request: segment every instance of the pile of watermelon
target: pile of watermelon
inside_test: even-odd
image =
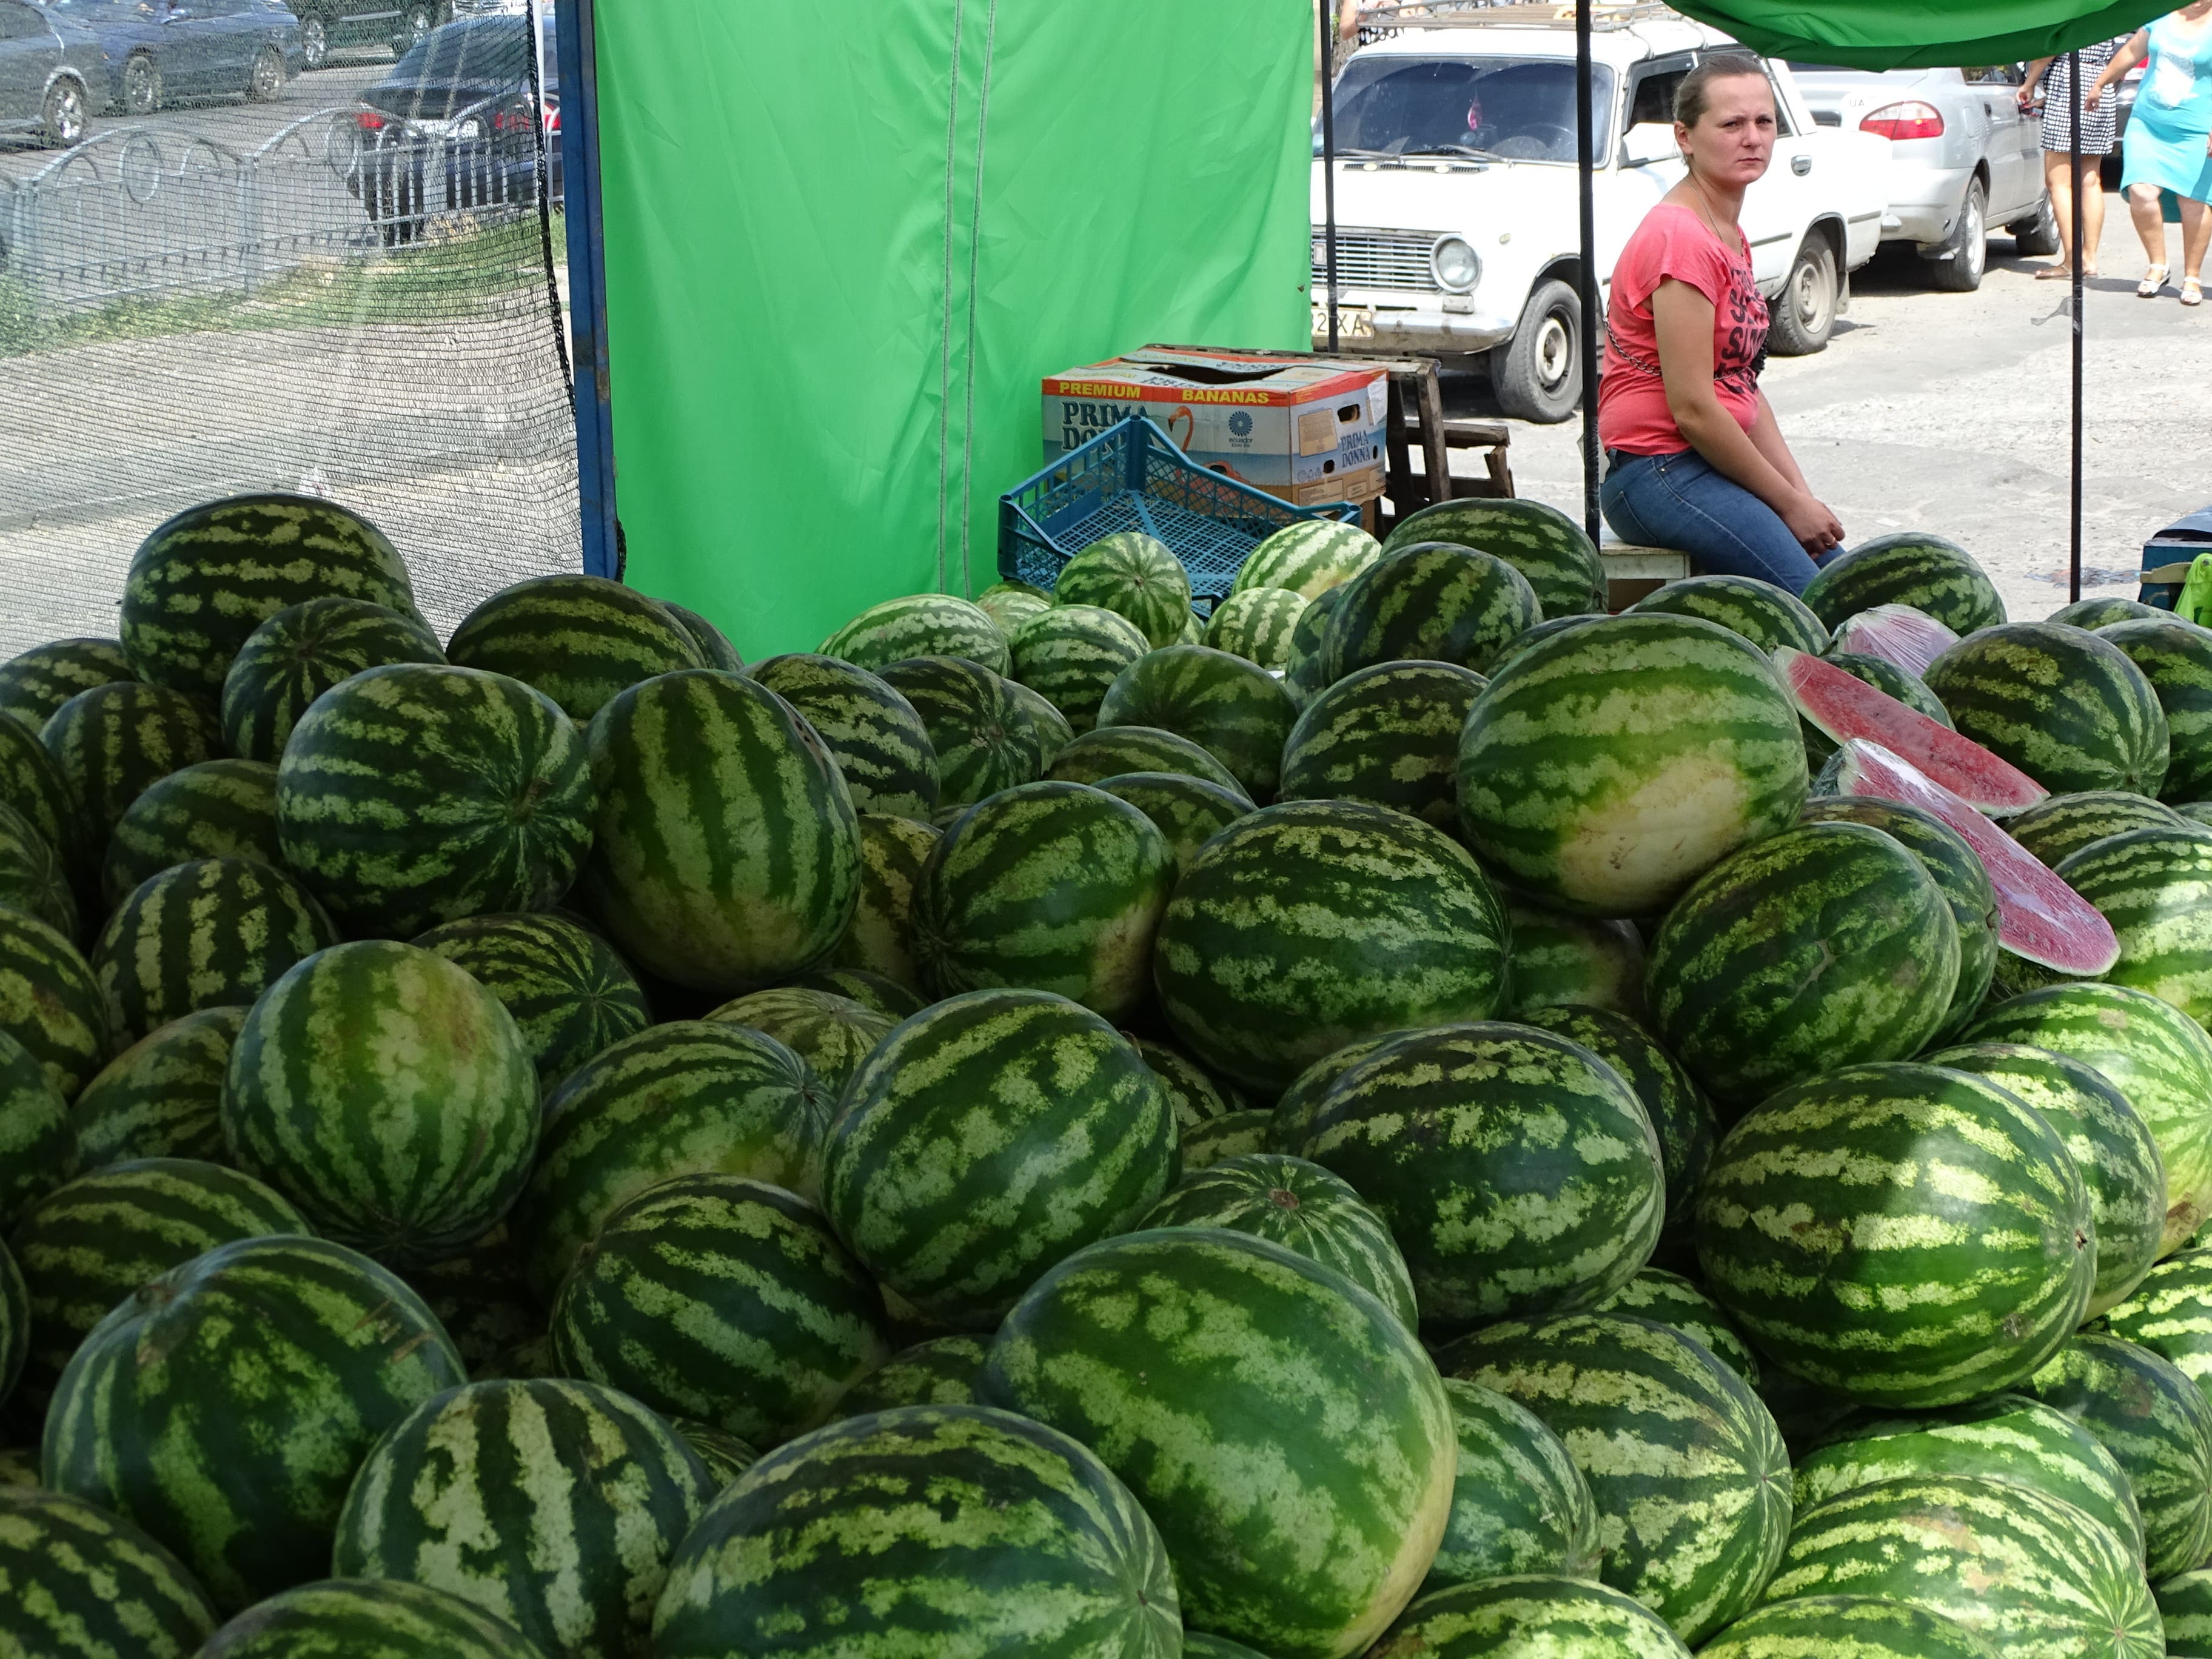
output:
[[[1835,558],[1802,599],[1745,578],[1692,577],[1607,617],[1597,553],[1571,520],[1527,501],[1451,501],[1409,516],[1382,544],[1340,523],[1279,532],[1204,618],[1172,554],[1133,532],[1084,548],[1054,586],[890,600],[820,644],[747,665],[709,620],[597,577],[544,577],[495,593],[441,641],[385,537],[329,501],[269,495],[182,514],[138,550],[114,639],[58,640],[0,665],[0,1652],[24,1659],[2123,1659],[2211,1651],[2212,1090],[2212,632],[2117,601],[2014,623],[1971,556],[1934,536],[1890,536]]]

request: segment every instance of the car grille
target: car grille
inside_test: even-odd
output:
[[[1438,234],[1424,233],[1383,233],[1339,230],[1336,240],[1338,283],[1340,289],[1434,293],[1439,290],[1431,269],[1431,252]],[[1312,280],[1316,294],[1325,294],[1327,280],[1326,249],[1322,239],[1316,235],[1312,241]]]

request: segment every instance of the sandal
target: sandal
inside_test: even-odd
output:
[[[2035,272],[2035,280],[2066,280],[2070,278],[2072,272],[2069,267],[2062,264],[2040,266]]]
[[[2180,291],[2180,302],[2183,306],[2193,307],[2202,305],[2203,299],[2200,278],[2190,277],[2184,280]]]
[[[2138,297],[2154,298],[2166,287],[2170,267],[2161,264],[2149,265],[2136,291]]]

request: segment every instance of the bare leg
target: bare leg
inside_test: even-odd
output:
[[[2091,275],[2097,271],[2105,218],[2105,199],[2100,157],[2083,157],[2081,173],[2082,210],[2085,246],[2083,269]]]
[[[2069,179],[2069,153],[2047,150],[2044,152],[2045,181],[2055,215],[2062,248],[2058,269],[2070,269],[2073,258],[2073,221],[2072,192]]]
[[[2126,191],[2131,217],[2150,265],[2162,268],[2167,265],[2166,231],[2158,186],[2146,183],[2139,183]]]
[[[2185,198],[2181,202],[2184,276],[2192,278],[2200,278],[2209,244],[2212,244],[2212,209],[2203,203]]]

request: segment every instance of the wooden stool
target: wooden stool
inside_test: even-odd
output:
[[[1620,541],[1607,528],[1598,551],[1607,579],[1607,610],[1618,613],[1670,581],[1684,579],[1692,574],[1689,555],[1680,550],[1634,545]]]

